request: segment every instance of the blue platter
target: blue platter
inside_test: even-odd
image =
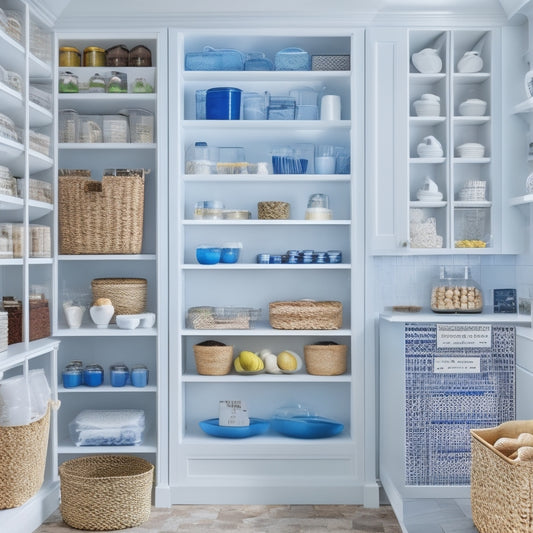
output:
[[[268,420],[257,418],[250,418],[250,426],[219,426],[219,418],[213,418],[199,422],[200,428],[206,433],[212,436],[224,438],[245,438],[265,433],[268,429],[270,424]]]
[[[274,417],[271,420],[272,429],[286,436],[297,438],[308,439],[323,438],[335,436],[343,431],[344,425],[331,419],[315,416],[297,416],[288,418]]]

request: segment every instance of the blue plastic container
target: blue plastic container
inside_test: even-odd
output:
[[[220,261],[222,250],[220,247],[216,247],[207,245],[199,245],[196,250],[196,258],[199,263],[205,265],[211,265],[219,263]]]
[[[64,388],[73,388],[82,385],[82,370],[78,368],[66,368],[62,374],[62,380]]]
[[[148,368],[144,365],[135,365],[131,371],[131,384],[135,387],[145,387],[148,383],[149,373]]]
[[[242,92],[240,89],[231,87],[217,87],[206,90],[206,120],[240,120],[241,96]]]
[[[129,372],[128,367],[124,364],[115,364],[110,367],[110,381],[112,387],[122,387],[126,385],[128,381],[129,377]]]
[[[96,364],[92,364],[86,366],[84,370],[83,379],[85,385],[91,387],[96,387],[102,385],[104,377],[104,370],[100,365]]]
[[[227,242],[222,245],[222,250],[220,260],[223,263],[235,263],[238,261],[242,247],[242,243],[238,242]]]

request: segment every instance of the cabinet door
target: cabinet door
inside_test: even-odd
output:
[[[407,247],[409,238],[408,215],[407,205],[409,201],[408,174],[406,155],[409,151],[407,129],[408,103],[405,97],[408,90],[408,71],[403,67],[407,53],[407,35],[404,29],[379,28],[367,31],[366,60],[367,133],[366,137],[367,181],[367,229],[368,243],[372,252],[397,249]]]

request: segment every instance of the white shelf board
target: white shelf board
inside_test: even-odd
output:
[[[350,220],[319,220],[285,219],[281,220],[251,219],[236,219],[196,220],[187,219],[182,221],[182,225],[199,226],[240,225],[259,225],[263,226],[276,225],[286,225],[321,226],[350,225]]]
[[[11,140],[0,136],[0,161],[4,161],[9,163],[20,157],[24,150],[24,146],[20,143]]]
[[[513,114],[530,113],[533,111],[533,97],[531,97],[521,102],[513,107],[512,112]]]
[[[156,254],[119,254],[85,255],[81,254],[79,255],[58,255],[58,261],[107,261],[111,260],[116,261],[156,261]]]
[[[20,266],[23,264],[23,260],[20,258],[0,258],[0,266]],[[0,353],[0,357],[1,359],[1,355]]]
[[[183,120],[183,129],[199,129],[218,130],[233,129],[241,131],[248,129],[259,130],[278,130],[289,126],[297,131],[299,129],[307,131],[326,131],[342,129],[350,129],[351,125],[351,120],[333,120],[329,121],[323,120]]]
[[[487,208],[492,206],[492,202],[490,201],[454,201],[453,206],[456,208]]]
[[[226,81],[234,84],[238,81],[251,81],[255,82],[260,81],[272,82],[281,81],[279,82],[294,81],[300,83],[307,81],[311,82],[315,80],[322,82],[328,79],[349,79],[351,75],[351,71],[344,71],[184,71],[182,75],[183,81],[188,82],[196,82],[200,81],[217,82]]]
[[[301,382],[336,383],[343,382],[350,383],[352,379],[351,374],[345,374],[337,376],[315,376],[302,371],[294,374],[270,374],[266,373],[254,375],[240,375],[233,373],[221,376],[207,376],[196,374],[185,374],[181,377],[183,382],[192,383],[205,383],[207,384],[215,382],[232,383],[241,383],[249,381],[256,382],[273,382],[277,383],[290,382]]]
[[[346,328],[335,330],[278,330],[265,325],[260,326],[258,323],[255,328],[247,329],[207,329],[203,330],[199,329],[192,329],[186,328],[181,331],[182,336],[212,336],[216,335],[221,336],[305,336],[315,336],[319,337],[328,336],[338,337],[351,335],[351,330]]]
[[[219,263],[212,265],[190,264],[181,265],[184,270],[240,270],[287,270],[312,270],[316,269],[321,270],[351,270],[351,265],[347,263],[321,264],[314,263],[306,264],[290,264],[286,263],[278,264],[237,263],[229,264]]]
[[[1,82],[0,83],[0,112],[7,115],[17,124],[23,124],[25,117],[25,107],[23,98],[21,94],[10,87]]]
[[[76,329],[69,328],[64,325],[60,325],[53,333],[54,336],[63,337],[69,336],[70,337],[97,336],[95,337],[116,336],[156,336],[158,331],[154,328],[148,328],[122,329],[118,328],[115,324],[111,324],[106,328],[97,328],[95,325],[85,324],[80,328]]]
[[[439,124],[445,122],[446,117],[442,116],[411,116],[409,119],[411,126],[431,126]]]
[[[432,84],[445,78],[447,73],[440,73],[426,74],[417,72],[413,72],[409,74],[409,79],[410,83],[415,84],[421,84],[425,85],[428,84]]]
[[[453,75],[453,81],[458,84],[463,84],[480,83],[484,82],[490,78],[490,73],[486,72],[470,73],[462,73],[454,72]]]
[[[29,167],[30,173],[35,173],[40,172],[47,169],[52,168],[54,163],[52,158],[49,157],[34,150],[29,150]]]
[[[7,70],[11,70],[18,71],[22,69],[24,65],[24,60],[25,52],[23,46],[21,45],[13,39],[2,30],[0,30],[0,56],[2,59],[2,66]]]
[[[491,120],[491,116],[456,116],[452,119],[456,125],[469,125],[467,126],[476,125],[482,125],[487,123]]]
[[[49,337],[26,343],[23,342],[14,344],[8,346],[7,350],[0,352],[0,370],[4,370],[21,364],[25,361],[50,352],[57,347],[61,341]]]
[[[489,323],[493,324],[502,323],[508,323],[520,325],[530,324],[531,320],[528,316],[515,313],[493,313],[489,311],[478,313],[435,313],[428,309],[424,309],[418,313],[413,313],[386,311],[380,314],[380,318],[389,322],[416,323]]]
[[[21,210],[24,204],[22,198],[12,196],[8,195],[0,194],[0,212],[4,210],[8,211],[12,211]]]
[[[514,197],[510,199],[510,205],[513,206],[517,206],[521,205],[532,204],[533,202],[533,193],[529,194],[523,195],[522,196]]]
[[[453,159],[453,163],[460,164],[470,164],[474,163],[479,164],[485,164],[490,163],[491,160],[490,157],[473,158],[465,157],[454,157]]]
[[[52,68],[50,64],[46,63],[39,58],[34,55],[30,53],[29,56],[29,69],[30,77],[35,78],[50,78],[52,75]]]
[[[447,203],[446,201],[433,201],[435,202],[427,201],[423,201],[418,200],[414,201],[410,201],[409,204],[411,208],[439,208],[444,207],[448,204]]]
[[[87,394],[101,393],[153,393],[157,391],[157,387],[153,385],[148,385],[144,387],[136,387],[129,385],[121,387],[115,387],[108,385],[103,385],[96,387],[90,387],[82,385],[77,387],[69,388],[62,387],[64,385],[58,385],[58,394],[81,393],[89,393]]]
[[[29,102],[30,126],[33,127],[40,127],[52,124],[53,120],[53,114],[48,110],[38,105],[33,102]]]
[[[96,109],[98,114],[113,114],[123,109],[134,108],[147,108],[151,111],[154,111],[157,98],[156,93],[93,93],[84,92],[80,93],[58,93],[58,101],[60,109],[74,109],[82,114],[94,114]]]
[[[412,157],[408,160],[410,164],[441,164],[445,162],[447,158],[443,157]]]
[[[61,150],[127,150],[125,151],[134,150],[155,150],[157,144],[153,143],[59,143],[57,147]]]
[[[352,176],[348,174],[267,174],[233,174],[229,175],[215,174],[187,174],[181,177],[182,181],[191,183],[198,182],[207,182],[220,183],[223,178],[225,183],[237,183],[242,182],[247,184],[254,183],[270,183],[279,181],[284,183],[291,182],[295,183],[320,182],[324,182],[331,183],[332,181],[341,182],[349,182]]]

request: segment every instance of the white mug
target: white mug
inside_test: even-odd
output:
[[[341,100],[339,95],[324,95],[321,100],[321,112],[320,116],[321,120],[341,120]]]

